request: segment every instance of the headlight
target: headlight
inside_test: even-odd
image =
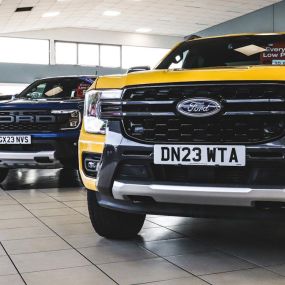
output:
[[[81,122],[81,114],[79,110],[52,110],[51,113],[57,116],[57,122],[59,125],[61,130],[67,130],[76,129],[80,126]]]
[[[122,94],[122,90],[92,90],[87,92],[85,96],[84,113],[84,127],[85,131],[89,133],[100,134],[105,134],[107,121],[101,120],[98,117],[98,110],[99,106],[98,103],[99,99],[109,100],[116,99],[120,99]]]

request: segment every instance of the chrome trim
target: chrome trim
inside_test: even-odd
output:
[[[52,167],[60,166],[60,162],[56,159],[55,155],[55,151],[50,151],[28,152],[21,152],[5,151],[1,151],[0,154],[0,166],[9,167],[49,167],[54,166]],[[49,162],[43,163],[36,160],[43,158],[47,158],[51,161]]]
[[[254,201],[272,201],[285,202],[285,188],[275,189],[264,189],[260,188],[256,189],[250,188],[220,187],[205,187],[157,184],[138,184],[126,183],[115,181],[112,189],[114,198],[121,200],[129,200],[129,196],[144,196],[153,198],[156,202],[167,203],[190,204],[226,206],[252,206]]]
[[[269,98],[267,99],[225,99],[224,102],[230,104],[240,104],[247,103],[276,103],[285,102],[285,100],[283,99],[273,99]]]
[[[222,115],[227,116],[247,116],[264,115],[285,115],[285,111],[233,111],[229,112],[226,112]]]
[[[176,102],[173,100],[163,100],[161,101],[122,101],[122,104],[125,105],[170,105]]]

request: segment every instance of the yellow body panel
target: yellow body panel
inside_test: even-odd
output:
[[[218,81],[277,81],[285,79],[284,70],[285,72],[285,66],[244,66],[246,67],[224,68],[215,68],[211,69],[207,68],[188,70],[157,70],[132,73],[125,75],[114,75],[101,77],[98,79],[96,89],[121,89],[127,86],[149,84],[155,84],[187,82],[198,82],[205,81],[203,82]]]
[[[85,175],[82,169],[82,153],[85,152],[95,153],[99,153],[99,154],[103,152],[105,137],[104,135],[98,135],[94,134],[86,133],[83,126],[81,130],[79,141],[78,151],[79,157],[79,169],[81,177],[82,180],[85,187],[90,190],[96,190],[96,180],[93,178],[89,177]]]

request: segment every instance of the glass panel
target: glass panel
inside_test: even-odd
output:
[[[20,39],[22,38],[0,38],[0,62],[15,63],[41,64],[49,64],[49,40]]]
[[[138,47],[127,46],[123,46],[122,49],[122,67],[126,69],[130,68],[131,67],[144,65],[148,65],[152,68],[166,55],[169,50],[169,49],[154,48]]]
[[[23,98],[38,99],[55,99],[70,98],[79,99],[79,98],[83,99],[87,90],[88,90],[90,86],[93,82],[95,78],[89,78],[85,77],[79,78],[72,77],[68,78],[58,78],[44,79],[36,82],[30,86],[19,95]]]
[[[121,65],[121,50],[120,46],[102,45],[100,47],[100,65],[104,67],[120,67]]]
[[[56,64],[67,64],[76,65],[77,63],[77,44],[75,43],[55,42],[55,48]]]
[[[98,66],[99,64],[99,47],[98,45],[90,44],[78,44],[78,64],[81,65]]]

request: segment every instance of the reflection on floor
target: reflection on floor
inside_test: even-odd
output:
[[[113,241],[102,238],[95,233],[89,221],[86,205],[86,191],[78,186],[68,187],[71,179],[75,183],[77,178],[64,179],[59,183],[60,171],[15,171],[4,184],[7,191],[0,190],[0,284],[15,285],[21,284],[36,285],[80,285],[138,284],[161,285],[204,285],[209,284],[224,285],[278,285],[285,285],[285,223],[264,221],[209,220],[174,217],[148,216],[143,229],[137,238],[131,241]]]
[[[2,184],[3,189],[8,190],[13,190],[34,189],[62,187],[79,187],[81,184],[76,170],[62,169],[50,170],[46,169],[38,170],[32,169],[30,170],[26,169],[21,170],[11,170],[8,177]]]

